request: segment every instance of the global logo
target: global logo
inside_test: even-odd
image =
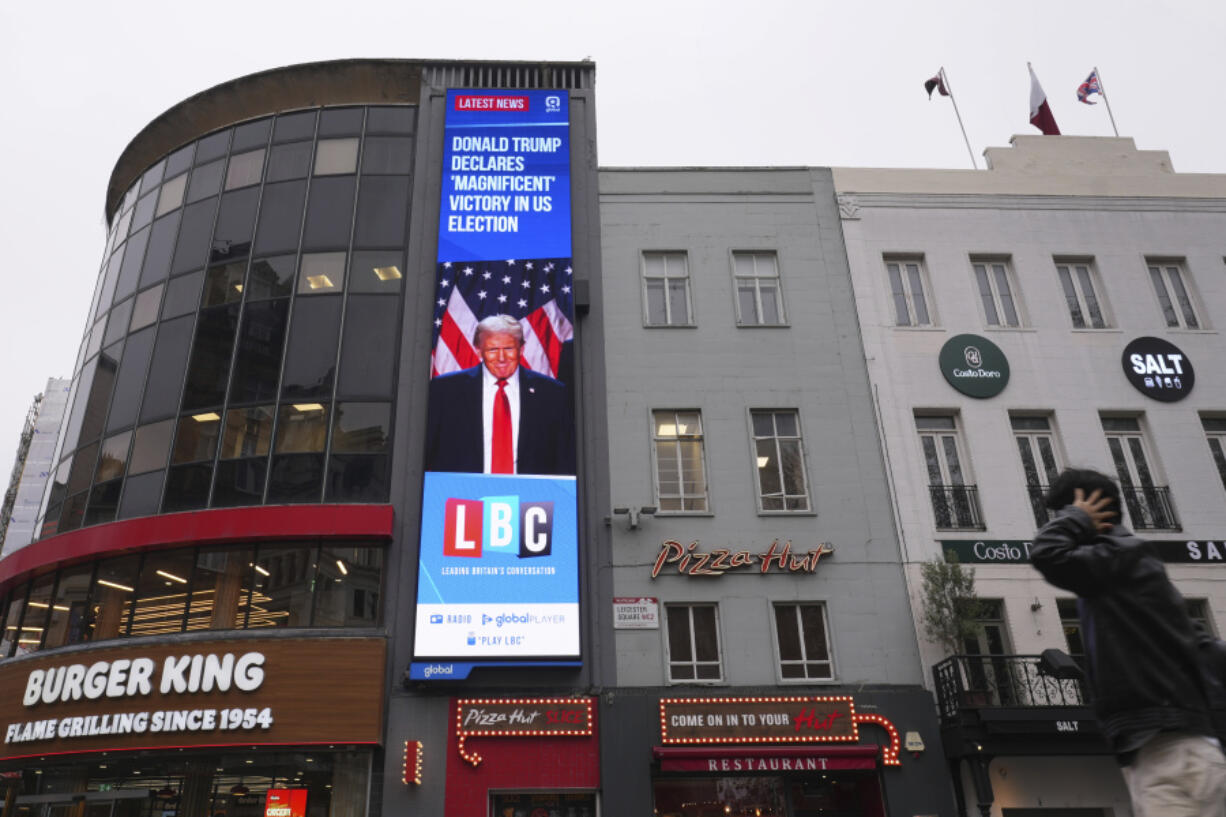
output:
[[[545,101],[546,107],[546,111],[550,113],[558,113],[561,109],[561,104],[560,97],[556,95],[551,95],[546,97]]]
[[[964,348],[964,357],[968,366],[979,369],[982,365],[982,357],[978,348],[974,346],[968,346]]]

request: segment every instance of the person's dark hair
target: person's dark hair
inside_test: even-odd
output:
[[[1058,510],[1074,503],[1076,489],[1081,488],[1086,498],[1096,490],[1100,492],[1101,496],[1110,498],[1116,509],[1120,507],[1120,490],[1115,480],[1106,475],[1091,469],[1067,468],[1058,475],[1050,487],[1044,501],[1047,509]]]

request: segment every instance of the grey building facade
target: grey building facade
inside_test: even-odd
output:
[[[614,603],[601,602],[602,636],[615,644],[616,666],[602,697],[605,813],[705,814],[728,808],[730,813],[808,815],[830,807],[858,814],[949,813],[952,806],[930,694],[925,691],[856,316],[831,174],[823,169],[604,169],[600,183],[609,431],[611,560],[600,566]],[[805,712],[882,716],[890,723],[857,722],[857,736],[812,729]],[[892,730],[921,740],[928,750],[903,753],[900,766],[887,763]],[[868,746],[867,762],[854,765],[839,752]],[[786,716],[786,729],[772,731],[763,715]]]

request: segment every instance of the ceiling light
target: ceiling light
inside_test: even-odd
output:
[[[65,605],[52,605],[54,610],[66,612],[70,611],[70,607]]]
[[[322,411],[324,407],[319,403],[303,403],[301,404],[293,404],[294,409],[300,412]]]
[[[769,456],[755,458],[759,469],[765,468],[768,464],[770,460]]]
[[[336,562],[338,568],[343,575],[347,575],[348,571],[344,563],[341,559],[337,559]]]
[[[27,602],[28,606],[35,607],[43,609],[47,609],[50,605],[46,603],[31,600]]]
[[[270,572],[263,567],[259,565],[254,566],[255,571],[261,574],[266,577],[270,576]]]
[[[134,588],[132,587],[121,584],[104,579],[97,579],[97,583],[106,586],[121,590],[127,592],[134,592]]]
[[[211,411],[193,415],[191,416],[195,421],[203,423],[206,422],[212,422],[220,420],[220,415],[216,412]]]
[[[390,265],[392,266],[378,267],[373,268],[374,275],[381,281],[393,280],[402,278],[402,274],[396,265]]]
[[[234,287],[235,288],[237,292],[241,293],[243,290],[243,285],[241,284],[235,284]]]
[[[167,579],[183,584],[187,583],[186,579],[176,575],[160,569],[155,571],[157,575],[159,575]]]
[[[319,274],[317,275],[310,275],[306,276],[309,288],[313,290],[322,289],[331,289],[336,287],[331,280],[326,274]]]

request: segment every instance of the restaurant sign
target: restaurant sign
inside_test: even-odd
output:
[[[99,649],[35,658],[0,666],[0,689],[9,691],[0,698],[0,759],[35,755],[142,748],[327,742],[346,743],[379,743],[382,721],[382,698],[385,645],[381,639],[246,639]],[[329,706],[321,710],[316,705],[319,677],[343,677],[347,684],[329,693]]]
[[[900,739],[897,730],[889,720],[878,714],[857,714],[852,696],[781,696],[773,697],[700,698],[663,698],[659,705],[661,741],[664,745],[701,745],[815,743],[855,743],[860,739],[859,726],[864,723],[876,724],[887,732],[890,741],[881,748],[885,765],[897,765]]]
[[[720,576],[728,572],[771,573],[815,573],[819,562],[823,557],[834,553],[835,549],[831,543],[821,543],[805,552],[794,551],[791,540],[781,542],[777,538],[762,552],[719,548],[708,552],[698,550],[699,543],[696,539],[686,546],[675,540],[664,540],[652,569],[651,578],[657,578],[666,566],[674,566],[679,574],[693,576]]]
[[[456,732],[460,756],[475,767],[483,761],[478,753],[465,751],[466,739],[473,737],[527,737],[592,736],[594,727],[593,703],[591,698],[498,699],[461,699],[456,702]]]
[[[1029,564],[1031,550],[1034,544],[1033,540],[940,540],[939,544],[946,561],[951,561],[951,551],[956,561],[967,564]],[[1150,540],[1149,544],[1163,562],[1174,564],[1215,564],[1226,565],[1226,539],[1213,540]]]

